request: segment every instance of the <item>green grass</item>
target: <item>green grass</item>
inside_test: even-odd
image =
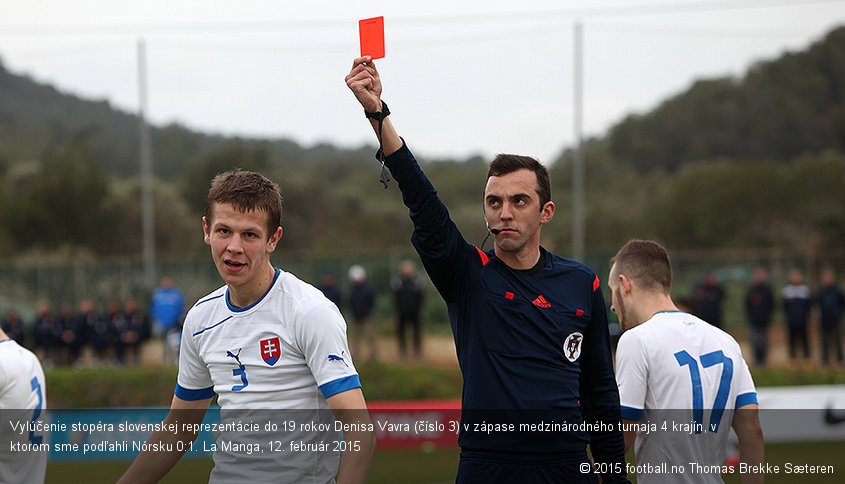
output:
[[[48,399],[51,408],[89,408],[170,406],[177,373],[175,368],[105,368],[86,369],[56,368],[46,372]],[[357,366],[364,386],[363,391],[368,401],[387,400],[443,399],[460,399],[462,379],[459,369],[390,363],[364,362]],[[845,384],[845,371],[830,369],[759,369],[753,369],[753,376],[757,387],[799,385]]]
[[[757,368],[752,370],[752,374],[756,387],[782,386],[821,385],[845,384],[845,370],[837,369],[820,369],[808,370],[799,368],[793,369],[779,369]]]
[[[841,483],[845,474],[845,442],[818,442],[814,443],[791,443],[767,444],[765,462],[780,467],[780,473],[766,475],[765,480],[770,484],[805,482],[820,483]],[[457,472],[458,450],[438,450],[428,453],[417,451],[380,451],[375,454],[367,482],[371,484],[439,484],[452,483]],[[128,466],[129,462],[99,462],[83,463],[57,462],[48,464],[46,484],[70,484],[84,481],[89,484],[113,483]],[[186,484],[207,482],[207,478],[212,466],[211,459],[181,460],[161,483]],[[833,465],[834,474],[785,474],[784,467],[787,462],[796,465]],[[736,473],[724,476],[726,484],[740,483],[740,475]]]

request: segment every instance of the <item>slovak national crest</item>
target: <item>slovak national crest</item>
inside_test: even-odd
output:
[[[566,339],[563,345],[564,356],[571,362],[575,362],[579,357],[581,353],[581,348],[583,337],[582,333],[578,332],[572,332]]]
[[[268,365],[273,366],[278,360],[281,355],[280,342],[279,337],[274,337],[272,338],[264,339],[260,341],[260,353],[262,358]]]

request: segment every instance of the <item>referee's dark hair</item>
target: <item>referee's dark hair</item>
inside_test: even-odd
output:
[[[548,170],[538,161],[532,157],[510,154],[498,154],[490,164],[487,177],[505,175],[521,169],[527,169],[532,171],[536,174],[537,184],[536,191],[540,201],[541,210],[551,199],[551,195],[550,178]]]
[[[659,290],[668,295],[672,284],[672,270],[668,253],[664,247],[656,242],[648,240],[638,240],[634,239],[625,244],[610,261],[611,268],[615,265],[615,274],[624,274],[640,287],[649,290]]]

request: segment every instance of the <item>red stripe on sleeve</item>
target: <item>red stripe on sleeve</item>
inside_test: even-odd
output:
[[[596,275],[595,279],[593,282],[593,291],[596,291],[600,286],[600,282],[598,276]]]
[[[489,259],[486,253],[481,250],[480,248],[476,247],[482,262],[482,265],[486,265],[489,261]]]

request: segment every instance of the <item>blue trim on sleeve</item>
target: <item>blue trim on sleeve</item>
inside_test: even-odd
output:
[[[10,338],[6,338],[8,339],[5,339],[1,341],[0,342],[1,343],[3,343],[8,342],[13,340]]]
[[[175,396],[183,400],[190,401],[202,400],[204,399],[211,398],[216,395],[212,387],[194,390],[184,388],[177,384],[176,388],[174,392]]]
[[[621,406],[621,416],[626,419],[638,421],[642,419],[643,409],[639,409],[625,406]]]
[[[355,374],[332,381],[319,386],[324,398],[328,398],[336,394],[356,388],[361,388],[361,385],[359,375]]]
[[[758,404],[757,396],[756,392],[748,392],[750,393],[745,393],[737,396],[735,406],[735,408],[739,408],[746,405],[753,404]]]

